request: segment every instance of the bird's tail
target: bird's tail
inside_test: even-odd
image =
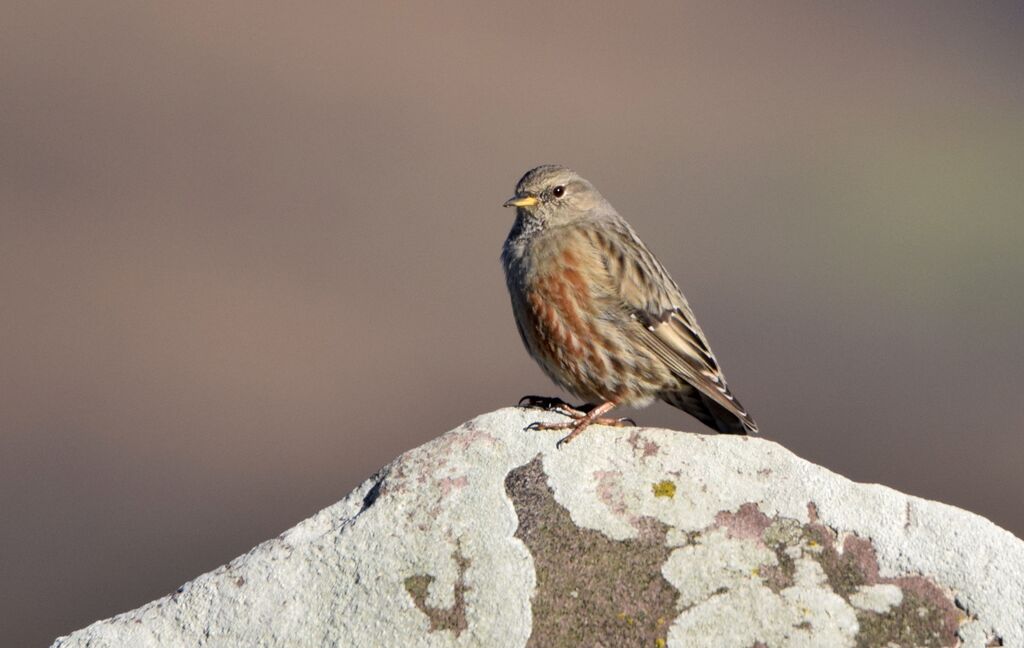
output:
[[[736,409],[732,410],[726,408],[689,385],[679,390],[661,394],[662,400],[690,414],[709,427],[716,430],[720,433],[745,435],[758,432],[758,426],[734,396],[731,400]]]

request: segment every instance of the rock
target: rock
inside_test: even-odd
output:
[[[558,451],[558,433],[523,431],[534,420],[558,420],[557,414],[508,408],[478,418],[398,458],[344,499],[232,562],[181,587],[176,593],[56,640],[57,647],[146,646],[688,646],[1024,646],[1024,542],[981,517],[950,506],[907,496],[882,486],[857,484],[799,458],[775,443],[757,438],[700,435],[644,428],[594,428]]]

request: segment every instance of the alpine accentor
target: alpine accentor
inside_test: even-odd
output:
[[[633,230],[594,186],[569,168],[549,164],[529,170],[517,184],[515,196],[503,205],[516,207],[516,219],[503,247],[502,260],[517,326],[528,352],[556,384],[594,405],[575,409],[556,399],[526,397],[534,404],[546,403],[574,420],[556,424],[534,424],[531,428],[572,430],[560,443],[571,441],[592,423],[621,425],[623,420],[600,418],[618,405],[641,407],[657,398],[683,410],[721,433],[744,434],[757,431],[757,425],[729,390],[721,370],[688,303],[668,273]]]

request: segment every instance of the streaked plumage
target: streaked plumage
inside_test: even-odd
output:
[[[517,326],[527,350],[552,380],[572,394],[598,405],[587,414],[562,407],[575,419],[571,423],[536,426],[542,429],[572,429],[564,441],[570,441],[592,422],[614,422],[597,418],[617,405],[639,407],[659,398],[689,413],[719,432],[742,434],[757,431],[757,425],[731,393],[708,342],[678,286],[629,225],[588,181],[566,167],[546,165],[528,171],[516,186],[516,195],[505,204],[517,207],[516,220],[504,245],[502,259]]]

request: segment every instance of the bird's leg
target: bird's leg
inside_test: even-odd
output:
[[[527,427],[528,430],[572,430],[569,434],[557,443],[557,447],[560,447],[578,436],[589,426],[593,424],[621,427],[634,424],[630,419],[623,419],[603,418],[602,415],[608,412],[618,405],[616,401],[606,401],[585,413],[579,412],[580,416],[573,416],[574,421],[562,423],[546,423],[536,422]]]
[[[578,419],[586,415],[594,406],[589,404],[585,404],[578,407],[573,406],[558,397],[547,397],[532,395],[528,395],[521,398],[518,404],[519,407],[536,408],[542,409],[559,413],[574,419]]]

